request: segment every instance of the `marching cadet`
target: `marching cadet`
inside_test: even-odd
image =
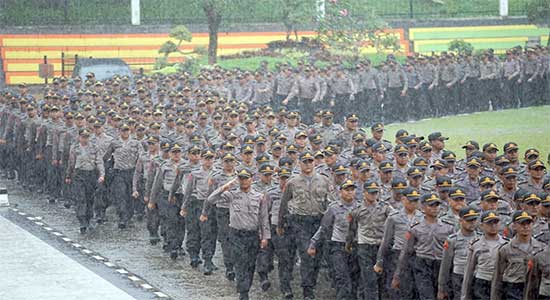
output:
[[[448,190],[448,209],[440,218],[453,225],[457,231],[460,227],[460,211],[466,206],[465,201],[466,194],[458,187],[450,187]]]
[[[519,188],[527,190],[534,193],[543,192],[542,186],[544,179],[545,172],[546,168],[544,164],[541,160],[537,159],[532,161],[527,165],[529,174],[527,180],[523,181],[518,184]]]
[[[416,299],[412,270],[410,267],[405,268],[401,274],[402,281],[398,292],[391,288],[391,281],[393,277],[393,273],[397,266],[399,254],[405,243],[405,233],[409,230],[410,226],[418,222],[423,218],[423,214],[418,210],[418,204],[420,197],[420,193],[415,189],[411,187],[407,187],[401,190],[401,202],[403,207],[390,213],[384,225],[384,235],[380,246],[378,250],[376,264],[373,271],[380,274],[384,271],[385,276],[384,281],[384,288],[387,292],[390,299]]]
[[[295,83],[295,78],[293,74],[291,69],[287,66],[282,68],[281,72],[275,77],[275,83],[274,81],[275,86],[274,90],[275,92],[275,96],[273,100],[272,105],[274,109],[279,109],[279,108],[284,100],[288,101],[287,97],[288,97]]]
[[[491,280],[494,272],[496,259],[497,250],[508,240],[499,235],[499,230],[501,221],[496,211],[486,211],[481,214],[480,220],[481,224],[482,237],[475,238],[470,242],[464,274],[464,279],[462,284],[461,299],[465,300],[476,299],[489,299],[490,293]]]
[[[398,288],[401,281],[400,274],[401,270],[405,270],[409,258],[414,255],[414,260],[412,264],[414,272],[414,278],[416,286],[420,299],[436,299],[437,291],[437,280],[443,253],[443,246],[448,236],[455,232],[452,224],[445,223],[437,218],[441,201],[435,193],[427,193],[422,196],[421,201],[424,214],[424,219],[420,222],[412,225],[406,236],[407,241],[400,254],[398,267],[394,274],[393,279],[392,286]]]
[[[440,300],[447,299],[452,299],[459,300],[461,295],[461,290],[470,242],[477,236],[475,232],[477,227],[480,214],[477,210],[471,207],[464,207],[459,210],[460,222],[460,229],[455,233],[449,236],[443,247],[444,249],[438,280],[438,294],[437,298]]]
[[[546,193],[541,193],[540,196],[541,200],[540,204],[538,208],[539,210],[534,227],[534,237],[538,240],[546,244],[550,244],[550,194]]]
[[[202,222],[207,221],[210,207],[222,198],[229,204],[229,212],[230,220],[229,224],[232,246],[234,253],[240,253],[234,257],[235,259],[235,266],[237,285],[237,290],[240,300],[249,300],[249,291],[252,284],[258,250],[268,246],[268,241],[271,237],[271,233],[269,224],[268,205],[266,195],[255,191],[252,187],[252,180],[253,174],[249,169],[243,168],[237,175],[239,186],[237,189],[232,187],[237,183],[237,179],[234,179],[221,186],[212,193],[204,203],[203,214],[199,217]]]
[[[314,290],[317,280],[319,269],[319,254],[314,257],[310,257],[307,253],[310,238],[313,236],[320,225],[321,219],[329,204],[332,200],[331,195],[332,194],[331,185],[328,178],[315,172],[313,166],[314,157],[312,153],[306,151],[300,155],[300,163],[301,173],[290,178],[286,185],[282,195],[278,219],[277,234],[280,236],[284,234],[284,228],[288,226],[288,234],[293,237],[293,241],[296,245],[300,257],[301,283],[304,299],[315,299]]]
[[[190,256],[190,264],[192,268],[197,268],[202,262],[199,257],[200,253],[202,249],[202,258],[205,260],[211,260],[214,254],[216,238],[216,228],[214,223],[210,222],[200,222],[199,219],[204,202],[208,197],[211,191],[208,181],[215,157],[215,153],[210,150],[204,150],[201,154],[201,168],[190,172],[186,181],[180,214],[186,221],[187,236],[186,245],[187,251]]]
[[[105,175],[105,181],[97,185],[94,197],[94,210],[97,224],[102,224],[105,220],[105,213],[107,208],[110,204],[110,198],[108,195],[108,189],[110,184],[113,180],[113,160],[110,159],[106,161],[104,159]],[[106,135],[103,122],[98,119],[93,125],[93,133],[91,142],[97,145],[100,152],[101,157],[105,157],[106,152],[113,139],[113,137]]]
[[[513,239],[500,247],[496,256],[496,260],[495,269],[491,284],[491,300],[510,299],[523,299],[526,289],[526,277],[528,272],[533,266],[533,258],[536,253],[544,249],[545,245],[538,241],[532,237],[533,218],[527,211],[519,210],[512,213],[512,228],[516,234]]]
[[[288,105],[290,102],[289,109],[291,110],[299,108],[304,112],[304,122],[310,124],[313,113],[313,104],[318,101],[321,90],[319,82],[316,78],[311,75],[312,71],[310,67],[306,67],[304,70],[304,75],[299,77],[295,82],[291,93],[282,102],[283,105]],[[294,96],[299,99],[293,101]]]
[[[154,206],[158,207],[164,234],[164,238],[167,245],[166,249],[170,254],[170,258],[174,260],[178,258],[178,250],[181,246],[178,237],[181,230],[185,230],[185,219],[179,215],[181,204],[181,198],[169,197],[170,190],[175,180],[178,170],[184,162],[182,161],[181,154],[182,150],[179,144],[175,143],[170,148],[170,160],[165,162],[158,168],[151,190],[150,201]]]
[[[296,257],[296,243],[291,241],[295,237],[290,235],[285,224],[284,234],[280,236],[275,233],[275,230],[278,225],[278,217],[280,208],[282,192],[284,189],[289,178],[292,174],[292,170],[286,167],[281,167],[278,172],[278,184],[267,191],[271,206],[271,225],[272,237],[271,242],[273,243],[274,251],[278,258],[278,271],[280,290],[283,295],[284,299],[293,299],[293,295],[291,285],[291,280]]]
[[[538,300],[545,300],[550,299],[550,244],[546,244],[544,248],[534,253],[534,257],[531,261],[532,263],[532,267],[528,268],[527,280],[523,300],[529,300],[533,299]]]
[[[518,173],[516,167],[505,167],[500,170],[500,185],[498,185],[497,191],[504,201],[505,201],[514,209],[519,209],[518,205],[513,201],[515,193],[518,189],[517,184],[517,179]]]
[[[362,292],[367,299],[378,299],[382,294],[382,284],[381,276],[373,269],[377,261],[377,255],[384,233],[384,224],[387,218],[393,210],[386,202],[380,200],[380,187],[376,181],[372,180],[368,180],[364,185],[363,192],[363,198],[360,206],[352,210],[349,216],[349,228],[347,242],[349,244],[356,240],[357,248],[358,263],[360,268],[362,285]]]
[[[455,182],[455,185],[462,188],[466,195],[466,201],[467,205],[469,205],[480,198],[479,176],[481,171],[481,163],[477,158],[472,158],[467,161],[466,165],[467,167],[465,176]]]
[[[65,183],[73,185],[76,207],[76,214],[80,224],[80,233],[84,235],[90,225],[90,221],[93,215],[93,208],[95,185],[96,182],[101,183],[105,180],[105,172],[103,162],[103,158],[100,154],[96,145],[90,142],[90,131],[87,129],[81,129],[79,133],[79,141],[71,146],[70,154],[65,177]]]
[[[328,85],[329,88],[332,93],[333,101],[332,105],[334,108],[334,112],[337,120],[341,120],[341,119],[346,111],[350,106],[350,102],[351,103],[355,100],[356,88],[353,83],[352,79],[345,73],[343,67],[339,66],[336,71],[334,76],[329,80]]]
[[[267,291],[271,285],[271,284],[268,278],[268,274],[273,268],[273,256],[274,252],[273,245],[269,240],[268,246],[260,250],[258,256],[257,268],[258,274],[260,278],[260,285],[263,291]],[[274,167],[267,163],[262,163],[259,167],[260,179],[253,182],[253,189],[258,192],[264,194],[268,194],[266,193],[276,185],[272,181],[272,176],[274,172]],[[269,213],[272,209],[268,209]]]
[[[147,228],[149,232],[149,240],[151,245],[156,245],[160,240],[158,233],[160,225],[160,219],[159,210],[157,204],[151,201],[151,192],[155,177],[156,174],[162,164],[170,160],[170,143],[166,142],[161,142],[160,147],[161,153],[152,158],[148,167],[145,171],[147,174],[144,185],[143,196],[144,201],[147,205]],[[162,236],[164,236],[165,228],[162,228]]]
[[[149,175],[149,169],[152,162],[153,158],[157,156],[159,152],[159,142],[158,137],[154,136],[150,136],[147,140],[147,151],[142,152],[136,163],[136,167],[134,171],[132,182],[132,196],[135,200],[140,202],[145,203],[144,197],[145,193],[145,184],[147,180],[147,176]]]
[[[216,209],[205,212],[206,201],[204,202],[201,214],[207,215],[208,219],[204,222],[215,222],[217,229],[217,238],[221,245],[225,270],[226,278],[231,281],[235,278],[234,267],[234,259],[232,255],[232,247],[230,246],[229,229],[230,218],[229,211],[229,203],[222,198],[215,202]],[[222,162],[222,166],[221,170],[212,171],[209,177],[208,182],[211,191],[212,191],[234,179],[237,174],[235,167],[236,157],[230,153],[226,153],[221,158]],[[210,256],[209,259],[205,258],[204,271],[203,269],[205,275],[211,275],[215,268]]]
[[[339,187],[339,200],[331,204],[321,220],[320,226],[310,241],[309,247],[307,251],[310,256],[317,256],[317,250],[324,241],[328,241],[330,257],[334,271],[336,290],[336,299],[355,299],[357,295],[357,290],[359,281],[358,274],[357,250],[352,248],[351,245],[346,246],[348,238],[350,215],[359,205],[355,198],[355,190],[356,186],[354,182],[348,179],[343,182]]]
[[[119,130],[119,138],[113,140],[104,155],[104,160],[108,158],[112,155],[114,160],[113,173],[113,181],[110,185],[110,192],[113,199],[112,203],[116,203],[117,211],[119,218],[118,228],[125,229],[133,215],[134,211],[133,199],[131,198],[132,182],[135,167],[142,150],[141,144],[137,140],[130,138],[130,127],[126,124],[122,124]]]

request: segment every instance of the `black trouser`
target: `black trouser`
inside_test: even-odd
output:
[[[381,276],[373,270],[376,260],[379,245],[359,244],[357,252],[361,275],[362,288],[364,297],[365,300],[380,300],[381,291]]]
[[[521,106],[524,107],[539,105],[542,103],[541,95],[540,91],[541,85],[540,79],[538,77],[534,78],[531,82],[528,82],[528,79],[531,78],[532,74],[526,74],[525,78],[522,84],[522,88]]]
[[[197,200],[195,197],[191,197],[186,208],[187,212],[186,221],[187,236],[186,243],[186,248],[191,258],[198,258],[200,253],[202,240],[201,235],[201,226],[199,218],[201,214],[204,201]]]
[[[501,290],[502,299],[511,300],[523,300],[524,288],[524,283],[514,283],[502,282],[502,292]]]
[[[95,171],[76,170],[74,177],[72,181],[74,193],[74,198],[76,214],[80,224],[80,227],[88,227],[91,219],[93,215],[93,209],[94,193],[97,180],[97,172]]]
[[[287,98],[288,95],[285,95],[275,94],[273,100],[271,101],[271,105],[274,111],[278,111],[281,106],[283,106],[282,103],[283,100]]]
[[[476,278],[475,277],[473,281],[472,294],[472,300],[483,300],[490,299],[491,285],[491,281]]]
[[[400,296],[399,290],[394,289],[390,286],[393,278],[394,272],[396,268],[398,263],[398,258],[401,251],[395,250],[390,250],[387,257],[384,258],[383,270],[383,285],[382,298],[385,299],[395,300],[404,299],[412,299],[413,297],[409,295],[409,298],[401,297]],[[411,279],[406,277],[408,274],[409,269],[401,270],[401,276],[404,279],[401,281],[400,288],[405,284],[410,284]]]
[[[168,202],[168,191],[163,191],[159,201],[158,206],[162,224],[165,234],[164,236],[168,251],[175,251],[181,248],[185,234],[185,218],[180,215],[181,202],[181,197],[176,196],[176,202],[172,204]]]
[[[231,246],[234,252],[240,254],[235,256],[235,263],[236,287],[238,293],[248,293],[252,284],[256,265],[256,260],[259,248],[259,237],[257,231],[238,230],[231,227],[229,231],[230,235]]]
[[[147,222],[147,229],[149,233],[150,239],[152,239],[157,240],[159,237],[158,232],[160,224],[160,219],[159,212],[158,208],[155,208],[151,209],[147,208],[146,214]]]
[[[433,103],[436,111],[435,116],[440,116],[452,114],[455,110],[457,98],[457,90],[454,85],[450,88],[446,86],[449,82],[442,81],[436,89],[435,93],[437,95]]]
[[[310,291],[316,286],[319,270],[319,259],[322,255],[322,249],[317,249],[318,253],[314,258],[307,254],[307,250],[309,247],[309,242],[311,238],[315,233],[319,227],[322,216],[312,216],[290,215],[288,219],[288,227],[289,231],[288,233],[291,238],[291,243],[294,243],[289,247],[293,248],[296,247],[301,263],[300,262],[301,285],[305,292],[306,290]]]
[[[402,113],[403,115],[403,121],[412,120],[419,120],[422,116],[422,111],[426,109],[427,104],[424,98],[419,90],[414,89],[414,87],[408,87],[404,108]]]
[[[144,199],[144,191],[143,187],[145,186],[145,180],[142,179],[140,183],[139,184],[138,195],[139,193],[138,198],[133,198],[134,202],[134,212],[136,216],[141,216],[142,218],[145,213],[146,205],[143,199]]]
[[[292,292],[291,283],[292,275],[296,259],[296,244],[292,240],[289,234],[288,227],[284,228],[284,233],[281,237],[276,234],[273,234],[275,231],[275,226],[272,226],[272,239],[271,241],[273,244],[275,253],[278,258],[278,273],[280,284],[280,289],[283,294]]]
[[[336,289],[336,299],[341,300],[353,300],[357,299],[357,294],[360,275],[359,268],[357,249],[354,247],[351,253],[347,252],[345,249],[345,243],[335,242],[329,242],[330,253],[330,257],[333,263]]]
[[[110,185],[110,196],[113,197],[111,202],[116,204],[117,211],[119,218],[119,222],[125,225],[132,217],[134,213],[134,206],[135,202],[131,196],[132,190],[132,180],[134,169],[122,170],[115,169],[112,183]]]
[[[368,122],[374,122],[382,120],[382,111],[381,106],[382,100],[380,97],[380,92],[376,89],[366,89],[363,97],[365,100],[360,106],[360,111],[366,118]]]
[[[349,100],[350,96],[349,92],[344,94],[336,94],[334,98],[334,108],[332,109],[335,116],[334,120],[336,121],[334,122],[341,123],[344,119],[345,115],[349,112],[352,107],[350,107],[351,101]]]
[[[46,181],[46,190],[52,197],[57,198],[61,195],[61,187],[62,181],[61,170],[59,165],[52,165],[53,153],[52,146],[46,146],[45,153],[46,174],[47,174],[45,181]]]
[[[406,108],[404,104],[407,98],[401,95],[403,87],[394,87],[392,88],[387,88],[385,97],[383,101],[384,105],[383,110],[383,122],[390,123],[401,120],[403,117],[403,112]]]
[[[461,292],[462,284],[464,276],[459,274],[453,273],[451,275],[451,285],[452,291],[449,295],[450,299],[453,300],[460,300],[461,298]]]
[[[510,109],[517,108],[519,104],[519,100],[520,86],[517,82],[518,78],[516,77],[510,80],[504,78],[502,82],[503,86],[501,96],[502,102],[502,109]]]
[[[265,280],[268,278],[268,274],[273,270],[274,266],[273,260],[274,256],[274,250],[275,252],[274,245],[270,239],[267,247],[259,250],[257,262],[257,270],[260,280]],[[271,233],[272,237],[276,235],[274,228],[272,228]]]
[[[216,242],[218,234],[218,229],[216,211],[215,209],[211,209],[208,216],[208,220],[200,223],[201,237],[201,241],[202,258],[205,260],[211,260],[214,255],[216,247]],[[202,211],[202,205],[201,208]]]
[[[104,183],[98,184],[97,188],[95,192],[94,201],[94,210],[96,219],[105,219],[105,215],[106,209],[110,206],[112,202],[112,198],[109,194],[110,190],[114,180],[114,169],[107,167],[105,169],[106,174]]]
[[[233,271],[234,265],[234,260],[233,253],[230,240],[231,238],[229,230],[229,209],[217,207],[216,210],[216,215],[218,230],[218,240],[221,245],[223,255],[224,263],[226,271]]]
[[[441,261],[431,259],[423,258],[417,256],[414,260],[413,266],[415,283],[420,299],[425,300],[435,300],[437,293],[437,284],[440,265]]]
[[[314,112],[314,104],[311,99],[305,98],[299,98],[299,100],[296,108],[302,112],[302,119],[303,123],[307,124],[311,124],[312,123],[312,119]]]

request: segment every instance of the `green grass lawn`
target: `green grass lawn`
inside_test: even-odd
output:
[[[500,150],[498,154],[502,154],[502,146],[507,142],[512,141],[518,143],[520,150],[520,158],[523,158],[523,154],[526,149],[532,147],[536,148],[540,151],[545,162],[550,151],[550,106],[517,109],[477,113],[473,114],[422,120],[420,121],[386,125],[385,138],[393,142],[395,138],[395,132],[402,128],[412,133],[426,137],[432,132],[439,131],[450,138],[446,144],[448,149],[453,151],[460,157],[464,157],[464,150],[460,147],[470,139],[476,140],[482,148],[484,143],[492,142],[497,144]]]

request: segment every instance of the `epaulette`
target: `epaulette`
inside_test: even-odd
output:
[[[417,221],[416,223],[410,226],[410,228],[412,228],[418,225],[419,224],[421,223]]]
[[[454,224],[444,219],[440,219],[443,223],[453,226],[456,226]]]
[[[533,238],[537,239],[545,233],[546,232],[540,232],[540,233],[533,235]]]
[[[479,237],[472,239],[472,241],[470,241],[470,246],[471,246],[478,242],[480,239]]]
[[[539,253],[544,251],[546,249],[544,247],[537,250],[538,251],[533,252],[533,256],[537,255]]]
[[[399,211],[398,210],[394,210],[391,212],[390,213],[388,216],[391,216],[399,214]]]
[[[448,239],[456,238],[458,234],[459,233],[454,233],[450,235],[449,235]]]

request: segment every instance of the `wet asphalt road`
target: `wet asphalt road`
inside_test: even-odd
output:
[[[10,204],[30,214],[43,217],[44,222],[73,240],[94,251],[99,253],[113,262],[140,276],[174,299],[182,300],[187,299],[207,300],[238,299],[234,283],[225,279],[221,250],[218,245],[214,259],[214,264],[220,268],[213,275],[207,276],[203,275],[201,267],[195,270],[189,266],[189,256],[180,256],[176,261],[172,261],[162,249],[161,242],[155,246],[150,245],[145,221],[138,222],[135,217],[126,230],[117,229],[117,218],[113,206],[107,210],[108,222],[93,229],[83,236],[79,232],[78,223],[73,209],[66,209],[61,202],[50,203],[46,200],[45,195],[22,189],[14,180],[0,179],[0,185],[8,188]],[[250,295],[250,299],[282,299],[279,289],[276,271],[272,271],[270,275],[272,286],[267,292],[261,292],[257,275],[254,281]],[[326,279],[326,272],[322,271],[319,277],[316,293],[317,299],[335,299],[335,293]],[[301,299],[301,289],[299,285],[299,268],[295,267],[293,287],[295,299]]]

